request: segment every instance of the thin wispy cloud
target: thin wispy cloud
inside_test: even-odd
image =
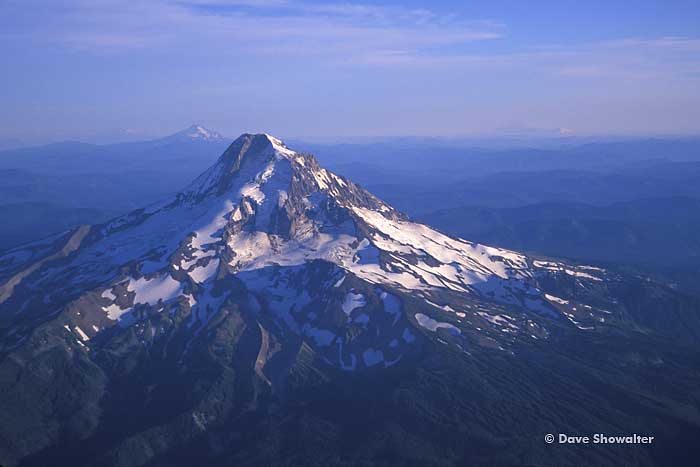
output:
[[[688,73],[698,69],[700,65],[700,40],[680,37],[628,38],[579,44],[571,46],[549,46],[544,53],[554,53],[558,58],[559,65],[555,68],[557,73],[564,76],[587,78],[604,78],[617,77],[629,80],[688,79]]]
[[[517,67],[527,66],[549,74],[572,78],[592,78],[617,75],[633,79],[649,79],[660,76],[695,77],[700,61],[700,39],[671,36],[645,38],[629,37],[589,43],[520,47],[516,44],[497,52],[479,50],[478,44],[507,40],[508,28],[503,23],[490,19],[462,17],[453,13],[440,13],[426,9],[351,3],[311,3],[294,0],[159,0],[148,2],[129,2],[122,0],[69,0],[46,5],[38,0],[12,1],[2,6],[12,13],[33,12],[36,26],[32,40],[87,53],[104,54],[141,52],[151,54],[173,52],[194,56],[200,53],[219,53],[223,56],[267,55],[274,57],[305,57],[334,66],[365,66],[390,68]],[[42,4],[45,8],[33,9],[33,4]]]
[[[111,0],[86,1],[74,0],[49,9],[50,21],[47,28],[36,28],[37,40],[43,35],[47,41],[83,51],[110,53],[169,46],[192,50],[194,40],[197,46],[247,53],[282,53],[325,54],[342,53],[360,56],[397,48],[422,48],[459,45],[470,42],[503,38],[504,30],[502,25],[486,21],[471,21],[439,15],[428,10],[393,8],[354,4],[314,4],[277,0],[251,1],[176,1],[130,2]]]
[[[488,53],[459,51],[451,53],[428,53],[415,49],[384,50],[375,54],[360,57],[356,63],[389,67],[450,69],[456,67],[478,68],[484,71],[496,69],[526,69],[531,72],[573,78],[602,78],[615,76],[629,80],[643,80],[667,78],[692,79],[700,66],[700,40],[678,37],[662,37],[649,39],[625,38],[612,41],[587,42],[567,45],[552,44],[524,47],[514,47],[506,51]]]

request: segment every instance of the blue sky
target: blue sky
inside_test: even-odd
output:
[[[700,1],[521,1],[435,1],[329,2],[285,0],[0,0],[0,49],[3,64],[0,76],[0,137],[47,141],[68,138],[90,140],[108,139],[122,128],[143,136],[171,133],[196,121],[231,136],[246,131],[265,131],[285,137],[333,137],[395,135],[461,136],[523,132],[538,134],[629,134],[640,135],[700,133]]]

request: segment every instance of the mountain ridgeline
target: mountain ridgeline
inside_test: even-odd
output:
[[[643,277],[593,265],[527,255],[451,237],[416,222],[351,181],[322,168],[313,156],[288,149],[280,140],[265,134],[246,134],[236,139],[212,166],[174,196],[99,225],[85,226],[4,252],[0,264],[0,463],[13,466],[366,465],[691,465],[700,453],[694,441],[700,437],[699,389],[700,300]],[[546,433],[626,435],[634,433],[656,436],[654,445],[557,446],[542,441]]]

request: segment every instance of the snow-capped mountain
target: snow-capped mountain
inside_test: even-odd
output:
[[[87,226],[6,252],[0,259],[0,323],[2,360],[0,373],[10,378],[21,361],[40,366],[50,353],[55,360],[45,377],[17,376],[24,384],[50,385],[60,397],[77,398],[81,405],[37,439],[30,429],[2,432],[1,450],[14,460],[52,446],[72,422],[88,421],[71,432],[80,440],[120,425],[123,435],[101,438],[105,451],[74,455],[88,464],[98,456],[129,451],[131,443],[150,444],[135,464],[145,463],[224,422],[242,407],[223,385],[214,405],[197,406],[203,395],[193,386],[185,399],[176,398],[177,410],[152,401],[152,389],[185,384],[183,374],[201,389],[217,378],[245,378],[245,406],[272,410],[265,399],[282,400],[299,386],[412,367],[445,351],[466,362],[481,354],[514,362],[536,351],[552,354],[566,353],[562,339],[608,339],[629,329],[692,341],[698,334],[698,304],[662,286],[597,267],[539,258],[450,237],[409,219],[351,181],[323,169],[311,155],[295,152],[268,134],[245,134],[234,141],[216,163],[172,198],[97,226]],[[144,398],[126,411],[143,410],[153,420],[127,428],[110,419],[110,410],[133,398]],[[152,441],[148,422],[169,426],[174,434],[161,443]],[[660,306],[673,315],[683,314],[684,325],[658,325]],[[185,131],[203,138],[221,137],[198,126]],[[24,416],[33,423],[45,416],[29,410]],[[57,384],[56,364],[68,373]]]
[[[466,349],[461,327],[495,329],[493,344],[505,348],[512,334],[538,339],[547,338],[547,326],[537,322],[539,317],[564,318],[583,331],[592,329],[611,312],[581,302],[589,311],[578,319],[568,299],[548,294],[541,282],[542,277],[570,276],[591,287],[608,275],[601,269],[530,260],[522,254],[450,238],[423,225],[415,223],[353,183],[319,167],[313,157],[292,151],[269,135],[245,135],[235,141],[218,162],[172,200],[123,216],[103,226],[79,229],[66,242],[72,250],[60,268],[53,267],[40,274],[29,274],[50,261],[43,243],[26,246],[2,258],[3,272],[8,277],[0,297],[3,307],[22,308],[27,315],[69,306],[89,295],[97,306],[80,311],[80,319],[67,326],[88,349],[91,340],[113,326],[125,327],[142,321],[149,312],[164,313],[180,307],[189,308],[188,325],[196,335],[227,303],[242,299],[220,285],[234,279],[247,291],[243,298],[253,309],[264,308],[282,333],[294,333],[309,340],[331,363],[348,370],[396,363],[421,330],[445,335],[454,345]],[[344,339],[346,329],[359,323],[371,340]],[[417,313],[405,312],[402,295],[406,294],[426,308]],[[345,323],[332,313],[342,309]],[[50,292],[42,295],[33,292],[38,289]],[[493,308],[480,312],[487,303]]]
[[[224,136],[199,124],[192,124],[190,127],[173,134],[163,139],[170,142],[177,141],[206,141],[213,142],[225,140]]]

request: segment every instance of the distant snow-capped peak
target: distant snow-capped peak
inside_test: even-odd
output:
[[[223,135],[198,124],[193,124],[193,125],[170,136],[165,138],[167,140],[176,140],[185,141],[189,140],[202,141],[220,141],[225,139]]]
[[[194,125],[190,126],[186,131],[186,135],[191,138],[196,139],[223,139],[223,136],[219,133],[208,129],[200,125]]]

